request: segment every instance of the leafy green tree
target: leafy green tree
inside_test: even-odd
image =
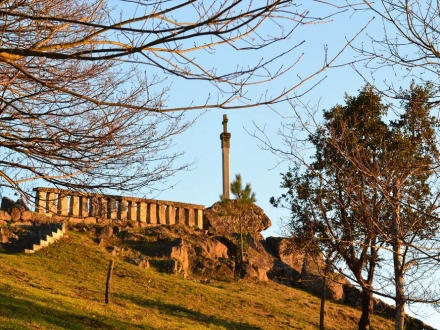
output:
[[[408,91],[401,91],[403,112],[396,120],[384,121],[389,109],[370,85],[364,87],[357,97],[346,96],[345,106],[338,105],[325,112],[323,125],[317,127],[315,132],[310,132],[308,140],[315,150],[313,161],[309,163],[296,154],[297,165],[284,175],[282,186],[289,190],[279,198],[271,201],[276,206],[287,206],[291,211],[290,227],[293,235],[323,251],[336,251],[350,272],[349,277],[361,286],[363,298],[362,313],[358,329],[368,329],[373,311],[373,292],[392,298],[396,301],[396,329],[401,329],[404,318],[404,304],[413,301],[435,301],[435,296],[427,297],[426,290],[419,286],[421,282],[411,281],[406,287],[404,276],[422,276],[426,270],[421,260],[430,260],[431,267],[434,259],[429,259],[428,251],[432,248],[433,239],[438,226],[434,211],[438,208],[437,195],[433,190],[434,176],[438,156],[435,132],[435,120],[430,115],[431,106],[428,101],[433,95],[431,85],[417,86],[412,84]],[[392,260],[392,283],[395,293],[383,289],[378,291],[375,286],[385,288],[390,286],[389,276],[380,277],[375,283],[375,275],[379,267],[383,269],[388,260]],[[414,297],[408,297],[404,291],[409,288]]]
[[[252,192],[251,186],[248,182],[243,189],[241,175],[237,174],[234,181],[232,182],[230,186],[232,194],[235,196],[235,200],[231,201],[223,196],[221,196],[221,204],[225,206],[229,211],[234,219],[238,224],[239,233],[240,257],[240,262],[243,263],[244,261],[244,252],[243,235],[243,231],[247,229],[249,220],[249,212],[251,208],[252,204],[256,202],[256,197],[254,192]]]

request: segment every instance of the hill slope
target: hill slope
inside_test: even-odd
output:
[[[239,281],[202,283],[170,275],[162,274],[150,269],[143,269],[116,258],[112,283],[112,298],[110,306],[103,303],[108,264],[112,257],[105,249],[97,246],[87,235],[69,231],[69,236],[58,243],[33,255],[0,253],[0,329],[314,329],[319,328],[319,299],[299,290],[270,282],[259,282]],[[327,303],[326,329],[355,329],[360,315],[359,311],[349,307]],[[393,329],[392,322],[375,315],[373,322],[373,329]]]

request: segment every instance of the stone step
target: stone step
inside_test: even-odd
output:
[[[48,244],[53,244],[56,240],[53,236],[47,235],[46,238],[46,242],[47,240]]]
[[[57,225],[47,226],[40,228],[37,234],[38,239],[36,244],[32,244],[32,248],[27,248],[23,251],[27,254],[32,254],[41,249],[50,245],[54,243],[64,236],[65,231],[66,233],[66,227],[63,223],[62,226]]]

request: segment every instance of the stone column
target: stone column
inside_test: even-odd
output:
[[[115,220],[116,218],[117,220],[117,209],[116,200],[113,198],[107,198],[107,218]]]
[[[137,210],[137,203],[133,201],[128,201],[127,219],[127,220],[134,221],[138,221]]]
[[[181,206],[179,206],[176,211],[176,223],[179,224],[185,224],[185,208]]]
[[[125,199],[120,199],[116,201],[117,203],[117,214],[116,218],[119,220],[127,220],[128,213],[127,202]]]
[[[138,220],[141,222],[146,222],[147,220],[147,204],[145,202],[141,202],[139,203],[138,212]]]
[[[227,124],[228,120],[226,114],[223,114],[223,131],[220,135],[222,152],[222,162],[223,184],[223,196],[228,199],[230,198],[230,183],[229,160],[229,156],[230,142],[231,134],[227,132]]]
[[[79,215],[79,196],[73,195],[71,195],[70,198],[70,215],[74,217],[78,217]]]
[[[39,190],[36,190],[36,199],[35,197],[36,212],[41,213],[45,213],[46,211],[46,192],[43,192]]]
[[[203,210],[199,209],[196,209],[195,212],[195,224],[197,228],[203,229]]]
[[[89,216],[101,218],[107,218],[106,199],[102,197],[97,197],[95,196],[90,199],[89,212]]]
[[[108,205],[107,200],[105,197],[102,197],[98,198],[99,216],[99,217],[104,218],[109,218],[108,209]]]
[[[176,222],[176,209],[174,205],[168,205],[166,211],[166,223],[169,225],[174,225]]]
[[[158,214],[157,212],[158,219],[157,223],[160,224],[167,224],[166,219],[166,208],[167,206],[163,204],[159,204],[158,207]]]
[[[87,197],[84,196],[80,197],[80,215],[83,217],[88,217],[89,215],[89,198]]]
[[[68,215],[69,207],[69,203],[68,196],[60,193],[58,196],[58,214],[64,215],[64,216]]]
[[[195,216],[194,209],[192,208],[189,208],[185,209],[185,224],[191,227],[195,225],[195,219],[194,214]]]
[[[150,203],[148,204],[147,217],[147,223],[152,224],[157,224],[157,217],[156,215],[157,207],[156,203]]]
[[[50,192],[46,194],[46,204],[47,210],[49,213],[56,214],[58,209],[57,204],[58,199],[57,198],[56,194],[54,192]]]
[[[90,198],[89,209],[88,213],[90,217],[91,216],[98,216],[99,211],[98,198],[94,196]]]

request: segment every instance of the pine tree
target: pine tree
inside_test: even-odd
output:
[[[236,197],[232,205],[231,201],[221,196],[221,204],[225,206],[227,209],[232,210],[232,217],[238,222],[239,230],[240,259],[240,263],[244,263],[244,255],[243,232],[244,228],[249,220],[248,215],[252,204],[256,202],[255,192],[253,192],[249,183],[243,188],[241,175],[237,174],[234,181],[230,184],[231,192]]]

